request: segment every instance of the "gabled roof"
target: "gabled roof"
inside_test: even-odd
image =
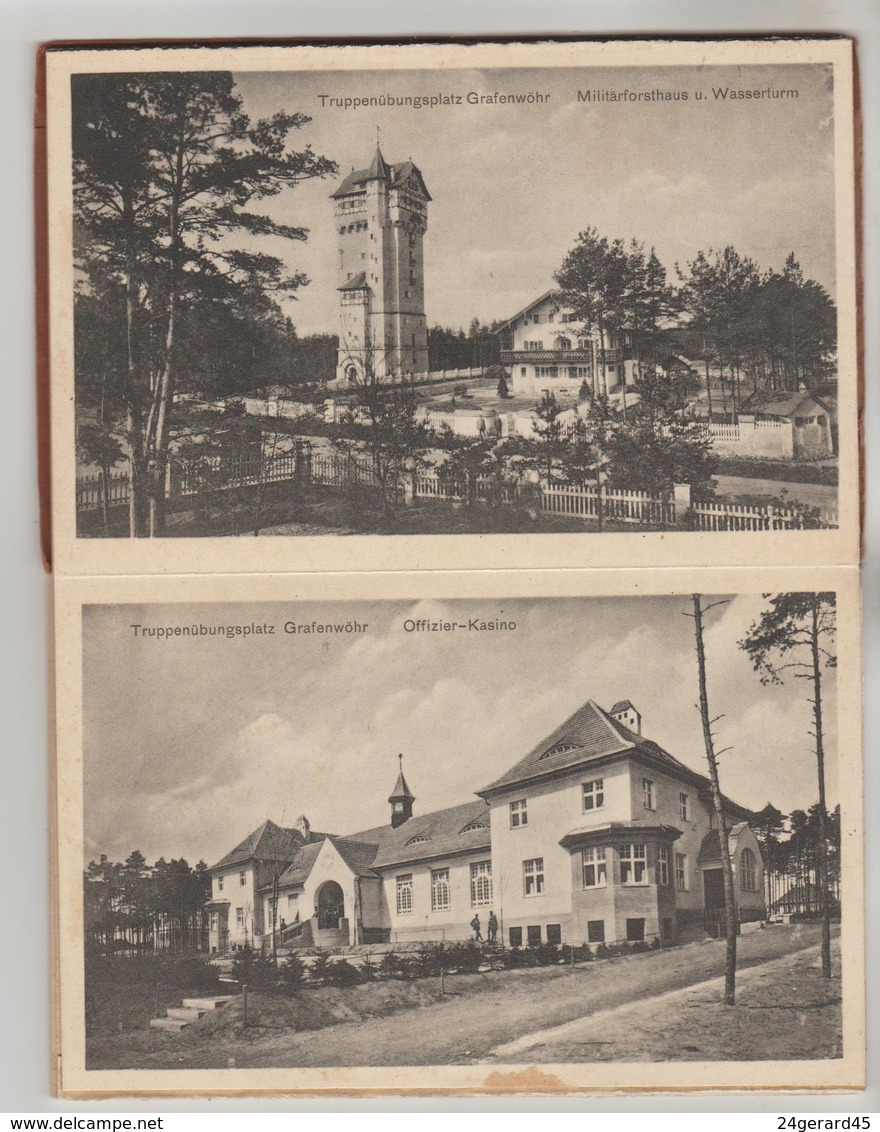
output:
[[[614,718],[590,699],[504,774],[477,793],[486,796],[500,789],[513,787],[554,776],[558,773],[616,755],[629,753],[660,767],[704,790],[710,790],[709,779],[690,768],[653,741],[637,734]],[[724,803],[741,817],[751,812],[726,797]]]
[[[356,876],[377,876],[371,867],[376,856],[376,845],[359,841],[354,839],[333,836],[328,839],[338,852],[340,856]]]
[[[396,828],[389,826],[381,827],[379,840],[371,866],[374,871],[393,865],[489,848],[489,809],[485,802],[478,800],[423,815],[413,817]],[[366,831],[366,834],[353,834],[348,840],[361,843],[377,831]],[[475,827],[463,832],[468,826]]]
[[[518,784],[542,777],[551,771],[577,765],[586,761],[630,748],[639,738],[611,718],[590,699],[504,774],[478,793],[483,794],[503,786]],[[561,748],[558,754],[547,754],[557,748]]]
[[[210,871],[253,860],[260,861],[282,861],[293,858],[302,842],[302,836],[298,831],[280,827],[270,820],[267,820],[213,866]]]
[[[556,289],[550,289],[523,308],[505,322],[498,325],[495,332],[499,332],[509,327],[518,319],[528,313],[548,299],[556,295]]]
[[[799,414],[799,410],[807,403],[815,404],[830,413],[830,407],[819,397],[806,390],[802,390],[785,396],[761,391],[753,392],[741,405],[740,411],[756,411],[764,414],[787,417],[793,417]]]
[[[637,710],[629,699],[624,699],[626,700],[617,701],[612,707],[609,714],[613,716],[620,712],[627,710],[631,710],[635,711]]]
[[[368,180],[385,179],[391,188],[399,188],[412,178],[428,201],[432,199],[426,187],[421,171],[409,160],[396,165],[388,165],[378,150],[369,168],[351,171],[336,190],[331,194],[331,198],[338,198],[351,194],[364,191]],[[381,159],[381,165],[385,171],[383,175],[376,161],[377,157]]]
[[[697,858],[697,865],[702,866],[708,863],[721,861],[721,844],[718,829],[712,829],[703,838]],[[732,854],[735,850],[736,843],[740,835],[747,826],[747,822],[741,822],[732,826],[729,830],[728,837],[729,849]]]

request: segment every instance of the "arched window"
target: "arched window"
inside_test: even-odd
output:
[[[741,889],[745,891],[756,891],[757,887],[757,872],[756,859],[752,850],[748,848],[743,848],[740,859],[740,879]]]
[[[562,351],[569,351],[572,347],[572,343],[568,338],[561,336],[556,339],[555,346],[556,349]]]

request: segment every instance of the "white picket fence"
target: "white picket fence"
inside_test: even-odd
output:
[[[801,529],[805,525],[800,510],[770,504],[762,507],[711,501],[693,503],[692,508],[696,529],[703,531],[771,531]],[[824,526],[837,526],[837,514],[827,509],[820,509],[820,520]]]
[[[673,500],[656,498],[646,493],[637,491],[603,488],[600,493],[594,485],[584,487],[556,484],[542,484],[543,510],[548,513],[597,520],[600,508],[603,520],[611,520],[628,523],[659,525],[670,525],[676,522],[676,508]]]
[[[297,476],[297,453],[287,452],[267,461],[258,456],[230,462],[216,455],[203,458],[195,464],[172,468],[170,496],[191,496],[209,491],[294,480]],[[525,480],[511,478],[503,480],[487,475],[478,477],[469,492],[467,483],[424,468],[413,473],[400,471],[395,485],[403,499],[461,502],[471,497],[481,501],[515,502],[529,483]],[[690,509],[691,526],[698,531],[771,531],[800,529],[806,526],[801,509],[774,505],[747,505],[714,501],[694,501]],[[644,492],[602,487],[601,492],[601,519],[637,525],[674,526],[680,517],[674,499],[658,498]],[[338,454],[311,453],[301,469],[303,482],[333,487],[378,487],[375,469],[367,460]],[[540,483],[542,512],[596,522],[599,517],[600,495],[595,485],[582,486],[544,482]],[[76,507],[81,512],[101,509],[103,502],[103,478],[100,474],[77,479]],[[128,503],[128,474],[112,473],[108,492],[111,507]],[[819,521],[825,526],[837,526],[837,512],[822,508]]]

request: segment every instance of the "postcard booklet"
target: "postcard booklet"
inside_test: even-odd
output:
[[[671,1090],[858,1091],[865,1081],[859,545],[860,485],[855,102],[851,40],[776,40],[274,45],[48,45],[40,54],[38,195],[42,208],[45,557],[54,572],[56,637],[55,1086],[60,1095],[590,1093]]]

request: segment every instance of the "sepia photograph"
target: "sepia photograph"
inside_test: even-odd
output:
[[[333,1074],[371,1067],[370,1088],[466,1080],[426,1077],[426,1071],[468,1069],[489,1086],[511,1065],[532,1066],[537,1089],[603,1083],[637,1063],[627,1087],[666,1083],[756,1086],[763,1070],[805,1086],[851,1083],[861,1056],[858,937],[841,948],[841,924],[857,925],[861,916],[859,745],[839,743],[838,608],[846,618],[853,595],[811,591],[499,597],[484,583],[483,597],[378,597],[336,600],[111,601],[82,604],[81,859],[73,861],[77,770],[68,758],[62,817],[67,1008],[65,1067],[83,1057],[82,1087],[180,1087],[255,1088],[270,1069],[274,1086],[306,1087],[310,1068]]]
[[[79,540],[350,535],[558,535],[822,531],[839,527],[838,464],[843,447],[853,460],[855,361],[851,340],[839,343],[838,289],[849,299],[851,278],[839,279],[839,197],[853,125],[837,115],[834,61],[675,65],[528,66],[528,48],[513,66],[472,66],[473,49],[452,68],[235,70],[204,69],[79,71],[69,58],[70,305],[74,451],[62,452],[70,491],[55,506],[74,510]]]

